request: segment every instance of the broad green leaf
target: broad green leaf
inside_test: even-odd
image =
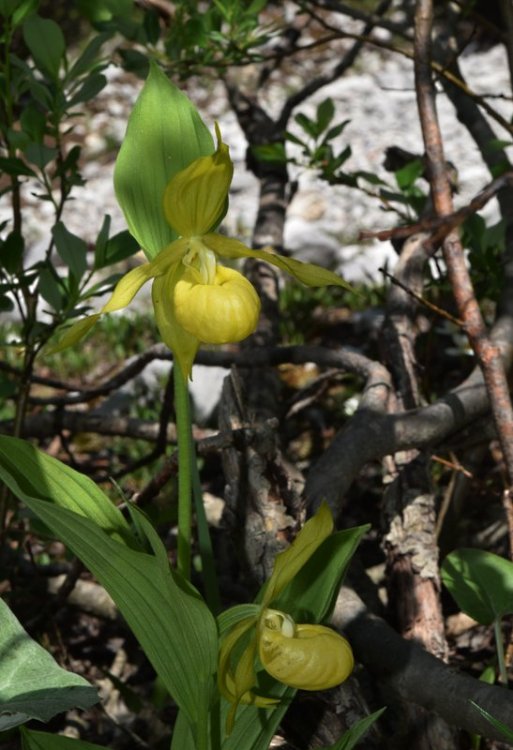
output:
[[[29,730],[24,727],[21,728],[22,744],[22,750],[104,750],[106,749],[102,746],[82,740],[67,737],[45,732]]]
[[[27,505],[84,563],[113,598],[148,658],[178,706],[183,709],[193,729],[206,727],[208,723],[208,708],[213,693],[217,656],[217,629],[212,615],[199,596],[183,589],[167,564],[165,570],[162,562],[166,553],[159,539],[160,553],[156,556],[133,550],[111,538],[90,519],[44,501],[24,497]],[[155,545],[158,538],[155,533],[153,541]]]
[[[317,106],[317,122],[320,133],[327,129],[335,114],[335,109],[333,101],[331,98],[327,98]]]
[[[55,242],[58,254],[79,282],[87,268],[87,255],[88,247],[85,241],[72,233],[59,220],[52,229],[52,232]]]
[[[253,155],[259,160],[269,162],[285,163],[287,159],[285,144],[281,142],[266,144],[259,146],[253,146],[251,149]]]
[[[52,656],[29,636],[6,604],[0,598],[0,731],[4,731],[32,719],[48,721],[56,715],[75,707],[88,708],[98,702],[98,692],[83,678],[65,670],[56,663]]]
[[[32,498],[45,498],[61,508],[66,508],[76,513],[89,518],[112,538],[137,549],[138,544],[123,516],[92,480],[40,451],[27,442],[13,437],[0,436],[0,477],[15,495],[28,504]]]
[[[214,150],[212,136],[188,97],[173,84],[154,63],[129,119],[126,134],[116,161],[114,177],[116,196],[125,216],[130,231],[150,259],[154,258],[160,251],[176,238],[176,234],[166,222],[163,210],[163,195],[170,178],[196,158],[211,154]]]
[[[315,139],[319,136],[321,132],[319,129],[317,122],[313,121],[309,117],[302,113],[298,113],[294,118],[298,125],[310,136]]]
[[[44,169],[57,155],[57,149],[39,142],[31,142],[23,150],[28,161],[34,164],[41,169]]]
[[[106,41],[113,35],[109,32],[103,32],[93,37],[80,55],[70,68],[66,76],[66,81],[71,81],[89,71],[96,65],[101,48]]]
[[[273,571],[265,587],[262,601],[264,606],[269,606],[279,595],[283,590],[297,575],[314,552],[333,531],[333,517],[326,503],[323,503],[316,514],[306,522],[288,548],[276,555],[274,562]]]
[[[365,533],[370,529],[369,525],[362,526],[340,531],[330,535],[314,553],[299,572],[273,604],[274,608],[290,613],[296,622],[312,622],[319,623],[325,621],[331,613],[342,581],[352,557]]]
[[[102,225],[96,239],[95,246],[95,250],[94,269],[100,269],[106,265],[105,260],[106,248],[109,237],[111,222],[111,218],[109,214],[105,214]]]
[[[12,17],[13,26],[16,27],[23,23],[23,22],[30,14],[35,12],[38,8],[39,4],[39,0],[23,0],[17,3],[17,7]]]
[[[513,562],[492,553],[479,549],[463,548],[450,553],[445,559],[441,568],[442,580],[463,612],[484,625],[490,624],[504,615],[513,613]]]
[[[59,69],[64,56],[66,46],[64,36],[58,24],[50,19],[43,18],[35,14],[27,18],[23,25],[23,37],[36,65],[43,72],[49,74],[51,78],[58,79]]]
[[[196,744],[191,729],[190,725],[184,712],[179,710],[176,721],[173,727],[172,740],[170,750],[196,750]]]
[[[107,85],[107,78],[101,73],[96,73],[88,76],[77,91],[73,95],[68,102],[68,106],[72,107],[79,103],[86,102],[94,98]]]
[[[365,735],[370,728],[380,717],[387,708],[383,707],[375,712],[363,718],[357,722],[345,732],[343,736],[334,744],[320,749],[321,750],[352,750]]]
[[[40,143],[42,140],[45,132],[46,124],[46,117],[36,105],[31,101],[23,110],[20,116],[20,121],[24,131],[32,140],[32,141]]]
[[[97,251],[95,261],[95,268],[99,269],[119,262],[133,255],[138,252],[140,248],[139,244],[131,235],[128,231],[122,231],[107,240],[101,254]]]
[[[35,172],[20,159],[16,157],[0,157],[0,173],[5,173],[11,175],[19,175],[36,176]]]
[[[58,279],[56,271],[51,269],[47,266],[44,266],[39,274],[38,283],[38,291],[42,298],[51,305],[54,310],[59,311],[63,308],[65,296],[64,295],[64,291]]]
[[[395,177],[398,187],[402,190],[406,190],[412,187],[415,182],[424,172],[424,165],[420,159],[414,159],[395,172]]]
[[[16,272],[21,266],[24,250],[24,239],[19,231],[12,231],[7,236],[4,242],[2,242],[0,246],[1,256],[1,265],[11,274]]]

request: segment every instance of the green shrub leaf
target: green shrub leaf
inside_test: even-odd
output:
[[[45,19],[35,14],[28,17],[23,24],[23,34],[25,42],[30,51],[36,65],[42,72],[47,73],[52,79],[58,79],[59,71],[65,52],[65,41],[63,33],[57,23],[50,19]]]
[[[449,554],[442,563],[441,574],[442,580],[456,601],[461,610],[481,624],[490,624],[504,615],[513,613],[513,562],[481,549],[463,548]]]

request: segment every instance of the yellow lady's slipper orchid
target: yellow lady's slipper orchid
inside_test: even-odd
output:
[[[245,617],[230,629],[224,637],[221,644],[218,669],[218,685],[222,696],[232,704],[227,719],[227,733],[231,732],[237,708],[240,703],[253,704],[259,707],[268,707],[279,700],[258,695],[253,692],[257,682],[255,663],[257,653],[263,667],[273,678],[290,687],[306,690],[319,690],[331,688],[345,681],[352,671],[354,664],[353,654],[347,640],[330,628],[315,624],[296,624],[290,615],[269,606],[278,596],[321,544],[333,531],[333,520],[327,504],[323,504],[315,516],[307,522],[289,548],[277,556],[272,574],[266,586],[261,604],[253,616]]]
[[[348,286],[341,278],[328,270],[263,251],[252,250],[240,242],[213,232],[225,213],[233,171],[233,166],[227,145],[223,143],[219,129],[216,123],[217,148],[213,155],[197,158],[187,167],[173,176],[166,187],[163,198],[163,216],[180,237],[162,250],[152,261],[131,270],[119,281],[111,297],[99,312],[81,320],[66,331],[57,344],[48,348],[53,352],[59,351],[77,342],[92,328],[101,315],[125,308],[148,280],[153,279],[152,297],[156,320],[162,338],[172,351],[186,378],[190,375],[194,358],[201,343],[220,344],[240,341],[255,331],[260,311],[260,301],[254,288],[242,274],[219,263],[219,255],[233,260],[248,256],[264,260],[289,272],[302,282],[312,286],[332,284]]]

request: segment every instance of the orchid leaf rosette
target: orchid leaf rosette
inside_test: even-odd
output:
[[[52,348],[57,351],[75,343],[90,330],[101,316],[127,307],[144,284],[152,280],[152,300],[156,321],[162,338],[174,354],[185,377],[190,376],[194,359],[200,344],[223,344],[242,341],[256,329],[260,311],[260,300],[253,286],[240,272],[221,263],[221,257],[232,262],[242,258],[255,258],[269,262],[310,286],[347,285],[339,276],[323,268],[276,255],[265,250],[252,250],[237,240],[215,232],[226,212],[233,169],[228,147],[223,141],[219,127],[215,126],[217,146],[213,151],[211,137],[189,100],[169,82],[161,71],[153,67],[129,121],[126,137],[119,155],[115,175],[116,193],[131,232],[141,244],[150,261],[131,270],[118,282],[111,297],[100,311],[74,324]],[[174,123],[165,124],[166,107],[175,117]],[[171,137],[166,130],[174,125],[176,133]],[[176,117],[176,110],[185,112],[187,116]],[[170,176],[167,182],[162,181],[167,169]]]
[[[320,624],[297,624],[291,615],[273,606],[288,585],[333,531],[333,519],[328,506],[323,503],[317,513],[304,526],[290,547],[276,556],[273,572],[265,587],[259,604],[255,605],[251,614],[241,619],[225,631],[221,642],[218,672],[218,686],[221,694],[231,705],[227,718],[227,732],[231,732],[238,704],[252,704],[258,707],[267,708],[279,702],[279,699],[256,693],[258,665],[280,683],[293,688],[315,691],[332,688],[346,680],[353,670],[354,662],[352,651],[348,641],[333,629]]]

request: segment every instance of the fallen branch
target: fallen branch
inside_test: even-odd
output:
[[[347,635],[350,640],[358,661],[364,665],[373,679],[405,701],[412,702],[440,716],[451,725],[475,734],[498,740],[504,740],[503,736],[471,705],[470,700],[489,712],[498,720],[510,727],[513,714],[513,693],[502,687],[492,686],[450,667],[424,650],[415,641],[403,639],[382,619],[370,613],[363,602],[351,588],[341,587],[332,619],[332,624]]]

